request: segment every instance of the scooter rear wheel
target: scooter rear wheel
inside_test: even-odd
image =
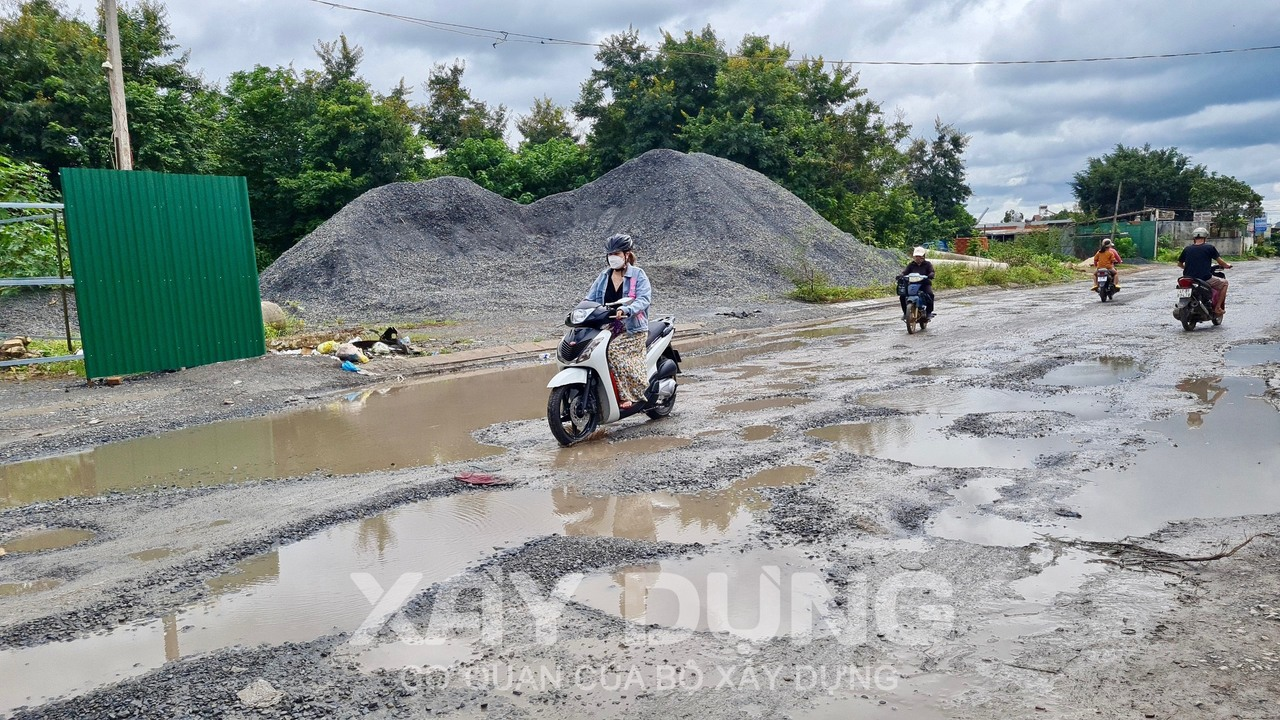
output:
[[[587,386],[580,384],[555,387],[550,394],[547,407],[547,418],[552,434],[560,444],[567,447],[589,437],[599,426],[599,411],[585,412],[582,406],[588,391]]]
[[[1197,321],[1187,320],[1182,320],[1182,326],[1185,331],[1193,331],[1197,325]]]
[[[670,396],[662,403],[646,411],[646,414],[652,419],[659,419],[669,416],[673,409],[676,402],[676,397],[678,390],[678,384]]]

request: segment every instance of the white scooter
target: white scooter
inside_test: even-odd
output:
[[[633,302],[631,297],[607,304],[584,301],[579,303],[566,319],[565,324],[569,327],[557,351],[557,363],[562,368],[546,387],[551,388],[547,408],[547,418],[552,433],[561,445],[568,446],[587,438],[599,427],[642,412],[655,419],[669,416],[675,404],[680,355],[671,345],[675,330],[673,317],[668,316],[650,321],[646,349],[646,365],[649,384],[643,400],[624,410],[620,408],[614,383],[608,366],[606,350],[611,337],[616,308]]]

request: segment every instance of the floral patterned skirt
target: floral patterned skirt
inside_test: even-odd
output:
[[[640,331],[614,337],[610,342],[607,353],[609,366],[615,380],[620,402],[628,402],[636,403],[644,401],[644,393],[648,386],[645,358],[645,348],[648,332]]]

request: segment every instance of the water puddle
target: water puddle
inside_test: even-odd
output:
[[[0,466],[0,507],[10,507],[68,496],[84,496],[156,486],[188,487],[304,475],[316,471],[350,474],[482,458],[504,452],[503,448],[478,444],[471,432],[499,422],[539,418],[546,412],[547,383],[555,367],[539,365],[353,393],[322,407],[252,419],[221,422],[143,438],[104,445],[81,453]]]
[[[1072,438],[1058,431],[1068,418],[1093,419],[1104,416],[1110,409],[1102,399],[1066,394],[1049,395],[982,388],[961,388],[944,385],[925,385],[860,396],[859,403],[875,407],[898,408],[913,414],[871,421],[828,426],[810,430],[807,434],[839,445],[855,453],[922,466],[1032,468],[1040,456],[1073,451],[1077,447]]]
[[[987,374],[986,370],[982,368],[964,367],[956,367],[928,366],[909,371],[905,374],[913,376],[932,377],[974,377]]]
[[[715,408],[717,412],[727,413],[746,412],[756,411],[765,409],[794,407],[811,402],[811,398],[787,397],[774,397],[720,405]]]
[[[808,558],[797,548],[779,548],[728,555],[712,554],[623,567],[611,572],[588,574],[578,586],[572,600],[641,626],[655,624],[664,629],[724,633],[751,642],[811,633],[816,629],[809,623],[792,627],[792,619],[803,617],[806,604],[816,614],[824,612],[831,595],[823,579],[824,564]]]
[[[792,350],[802,347],[805,343],[799,340],[773,342],[757,345],[748,345],[738,348],[723,350],[697,356],[687,356],[685,365],[682,370],[693,370],[740,363],[747,358],[755,356]]]
[[[792,336],[808,339],[818,339],[842,336],[856,335],[865,333],[864,329],[856,328],[845,326],[836,326],[832,327],[818,328],[795,332]]]
[[[25,534],[4,542],[2,546],[7,553],[13,554],[30,553],[67,548],[93,539],[97,535],[92,531],[75,528],[56,528]]]
[[[739,366],[735,366],[716,368],[713,370],[718,373],[740,373],[733,379],[738,380],[748,379],[756,377],[766,372],[767,368],[765,366],[751,365],[743,365]]]
[[[1230,377],[1221,379],[1191,380],[1177,387],[1192,392],[1203,392],[1209,410],[1196,409],[1146,426],[1165,439],[1136,453],[1128,467],[1100,469],[1090,474],[1092,482],[1065,503],[1084,517],[1074,525],[1076,536],[1088,539],[1117,539],[1127,535],[1144,536],[1168,522],[1190,518],[1230,517],[1280,512],[1280,484],[1275,483],[1275,468],[1280,465],[1280,411],[1259,397],[1267,390],[1264,380]]]
[[[768,439],[774,436],[777,432],[777,428],[773,426],[763,425],[749,426],[742,431],[743,438],[750,442]]]
[[[1257,344],[1239,345],[1231,348],[1225,353],[1224,358],[1227,365],[1235,367],[1260,365],[1270,363],[1280,363],[1280,343]]]
[[[11,597],[45,591],[53,589],[61,585],[62,581],[57,579],[49,578],[31,581],[8,583],[0,583],[0,598],[5,597]]]
[[[1079,387],[1094,387],[1114,384],[1132,379],[1141,374],[1142,370],[1135,359],[1124,357],[1109,357],[1105,356],[1093,361],[1085,361],[1073,363],[1053,369],[1042,378],[1036,380],[1035,383],[1041,385]]]
[[[89,637],[0,652],[0,712],[143,674],[171,660],[237,645],[307,641],[330,633],[355,631],[373,608],[352,579],[352,573],[367,573],[383,588],[390,588],[406,573],[421,573],[416,592],[454,576],[490,556],[496,547],[509,547],[551,534],[711,544],[745,532],[769,503],[757,489],[801,482],[815,475],[812,467],[790,466],[763,471],[722,490],[696,494],[659,493],[597,498],[569,488],[466,492],[412,504],[378,516],[337,525],[309,538],[242,561],[233,571],[208,581],[212,596],[162,619],[138,623]]]
[[[176,553],[177,550],[170,548],[154,548],[138,552],[128,554],[129,558],[143,562],[150,562],[166,558]]]
[[[591,442],[555,450],[551,466],[559,468],[585,466],[599,468],[613,465],[623,456],[641,454],[650,454],[687,447],[693,442],[687,438],[668,436],[650,436],[609,442]]]

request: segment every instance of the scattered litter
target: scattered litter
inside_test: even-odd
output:
[[[255,708],[263,708],[270,707],[278,703],[283,697],[283,693],[277,690],[267,681],[260,678],[255,681],[237,693],[237,696],[246,707]]]
[[[87,421],[88,426],[89,425],[96,425],[102,422],[101,421],[101,420],[97,418],[92,418]]]
[[[1054,511],[1056,515],[1067,518],[1073,518],[1077,519],[1082,518],[1081,514],[1077,512],[1066,509],[1058,509]]]
[[[105,385],[113,387],[121,385],[123,382],[123,378],[119,376],[111,376],[104,379]]]
[[[0,358],[7,359],[24,359],[30,357],[38,357],[38,355],[33,355],[28,353],[28,346],[32,339],[24,336],[16,336],[0,341]]]
[[[0,557],[2,557],[6,555],[6,550],[5,552],[4,548],[0,547]]]
[[[320,343],[317,347],[315,351],[321,354],[331,354],[336,350],[338,343],[334,341],[331,340]]]
[[[759,309],[749,311],[745,310],[740,310],[724,312],[717,312],[716,315],[732,317],[742,319],[748,318],[750,315],[762,313],[763,311]]]
[[[351,361],[347,360],[341,364],[341,369],[348,372],[353,372],[361,375],[372,376],[376,376],[376,374],[359,367]]]
[[[352,362],[367,363],[369,358],[352,342],[348,342],[338,346],[335,351],[336,355],[340,360]]]
[[[509,484],[509,481],[496,475],[488,473],[480,473],[465,471],[455,475],[455,479],[468,484],[475,485],[500,485]]]

